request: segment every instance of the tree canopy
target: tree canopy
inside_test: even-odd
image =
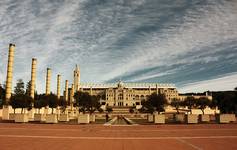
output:
[[[74,97],[76,101],[76,106],[79,107],[79,111],[82,112],[88,112],[93,113],[95,110],[100,108],[99,97],[97,96],[92,95],[94,96],[92,96],[88,94],[90,93],[79,91],[75,93]]]
[[[204,114],[204,110],[206,107],[211,105],[211,101],[206,97],[201,97],[196,101],[196,105],[199,110],[200,108],[203,114]]]
[[[14,110],[17,108],[22,108],[21,114],[22,112],[23,114],[23,109],[26,108],[31,109],[32,107],[33,100],[30,96],[25,94],[24,85],[24,83],[22,79],[21,79],[17,80],[17,81],[16,85],[14,89],[14,93],[11,97],[9,104],[14,108]]]
[[[197,98],[196,100],[193,96],[189,96],[183,101],[183,105],[188,107],[190,114],[192,114],[192,111],[191,111],[196,105]]]
[[[46,103],[52,110],[52,115],[53,113],[54,108],[55,108],[59,105],[59,101],[56,95],[52,93],[51,93],[47,95],[46,94],[44,98],[46,102]]]
[[[181,99],[174,98],[173,100],[172,98],[170,105],[173,106],[176,110],[179,115],[179,109],[182,105],[183,107],[183,101],[179,100]]]
[[[142,101],[142,109],[140,109],[146,112],[153,113],[155,111],[157,111],[159,113],[165,110],[164,109],[164,108],[167,103],[167,100],[164,94],[158,94],[154,93],[149,96],[147,101]]]
[[[3,88],[1,84],[0,87],[0,106],[2,107],[4,103],[5,105],[5,97],[6,91],[4,87]]]
[[[213,92],[213,103],[220,109],[221,113],[236,113],[237,115],[237,91],[223,91],[219,92]]]

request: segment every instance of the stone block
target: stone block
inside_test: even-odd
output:
[[[44,114],[40,114],[36,113],[38,114],[34,114],[34,121],[40,121],[41,122],[46,121],[46,118]]]
[[[194,124],[198,123],[198,115],[196,114],[189,114],[185,117],[187,117],[187,123],[190,124]]]
[[[25,123],[29,121],[28,118],[28,114],[24,113],[20,114],[15,114],[15,122],[20,123]]]
[[[95,122],[95,117],[96,119],[95,115],[96,114],[90,114],[90,122]]]
[[[226,123],[235,122],[236,120],[235,114],[220,114],[219,117],[219,123]]]
[[[185,114],[175,114],[175,121],[178,122],[182,123],[185,122]]]
[[[46,123],[58,123],[57,114],[47,114],[46,117]]]
[[[163,114],[155,114],[154,117],[154,123],[160,124],[164,124],[165,122],[165,115]]]
[[[10,106],[3,106],[2,113],[2,120],[9,120],[10,108]]]
[[[17,115],[13,113],[9,113],[9,119],[7,120],[13,120],[14,122],[15,118],[15,115]]]
[[[154,122],[154,115],[152,114],[148,114],[147,117],[148,122]]]
[[[201,114],[203,115],[199,115],[201,123],[202,122],[210,122],[210,116],[207,114]]]
[[[69,120],[69,115],[67,114],[60,114],[59,117],[59,121],[64,122],[68,122]]]
[[[28,110],[28,115],[29,121],[33,121],[34,120],[34,116],[35,110],[33,107],[29,112]]]
[[[88,114],[79,114],[78,117],[78,123],[81,124],[88,124],[90,121],[90,115]]]

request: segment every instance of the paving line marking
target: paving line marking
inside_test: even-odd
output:
[[[181,132],[186,131],[237,131],[237,129],[150,129],[152,130],[148,129],[146,130],[142,129],[144,130],[136,129],[138,130],[128,129],[127,130],[121,129],[122,130],[118,129],[96,129],[97,131],[108,132],[114,131],[115,132],[119,131],[120,132],[149,132],[149,131],[154,132],[165,132],[169,131],[167,132],[174,131],[183,131]],[[96,130],[93,128],[87,128],[71,129],[52,129],[54,128],[50,129],[51,128],[46,129],[30,128],[0,128],[0,130],[28,130],[45,131],[43,130],[47,131],[51,131],[49,130],[56,131],[87,131]]]
[[[177,139],[177,141],[181,141],[180,142],[185,144],[197,150],[203,150],[203,149],[197,146],[192,144],[187,141],[186,141],[183,139]]]
[[[172,139],[177,139],[175,140],[182,139],[215,139],[232,138],[237,138],[237,136],[202,136],[190,137],[186,136],[180,137],[83,137],[65,136],[47,136],[29,135],[0,135],[0,137],[2,137],[7,138],[5,137],[14,138],[36,138],[53,139],[77,139],[94,140],[155,140]]]

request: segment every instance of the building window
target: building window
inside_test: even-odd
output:
[[[135,98],[135,100],[139,100],[139,95],[136,95]]]
[[[123,94],[119,94],[118,96],[118,100],[123,100]]]

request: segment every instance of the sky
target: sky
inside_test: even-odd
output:
[[[52,1],[46,0],[0,0],[0,83],[4,83],[6,79],[6,72],[8,49],[9,42],[16,44],[15,52],[13,84],[15,85],[17,79],[22,79],[26,82],[30,80],[31,62],[32,57],[37,58],[37,74],[36,89],[39,93],[45,91],[45,83],[46,67],[52,68],[52,73],[51,88],[54,93],[56,90],[56,80],[57,74],[61,74],[63,82],[67,78],[71,84],[73,80],[73,71],[77,63],[80,67],[81,75],[81,82],[86,83],[105,83],[116,82],[120,80],[124,82],[145,82],[168,83],[175,84],[180,92],[202,92],[208,90],[231,90],[237,86],[237,0],[117,0],[56,0]]]

